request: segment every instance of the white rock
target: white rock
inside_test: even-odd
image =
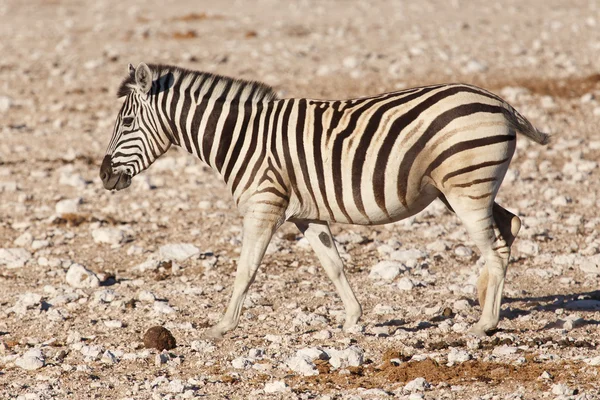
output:
[[[259,359],[263,358],[265,353],[263,349],[257,348],[253,349],[250,349],[248,355],[249,353],[248,357],[253,360]]]
[[[552,379],[552,375],[546,371],[544,371],[540,376],[540,378],[547,380]]]
[[[448,355],[448,362],[451,363],[462,363],[467,361],[471,359],[471,358],[470,354],[466,351],[455,348],[451,348],[451,349]]]
[[[426,381],[426,379],[422,377],[419,377],[407,383],[404,387],[404,391],[408,392],[412,392],[423,391],[429,388],[430,384]]]
[[[453,309],[456,310],[463,311],[467,310],[471,308],[469,303],[467,300],[463,299],[459,300],[458,300],[453,303]]]
[[[3,112],[7,112],[10,108],[12,106],[13,102],[11,98],[7,96],[0,96],[0,112],[5,113]]]
[[[305,356],[295,356],[290,358],[286,361],[286,365],[293,371],[304,376],[311,376],[318,375],[319,373],[315,365],[309,357]]]
[[[536,243],[532,241],[528,240],[518,240],[517,243],[517,248],[519,252],[525,255],[534,256],[538,255],[539,253],[539,245]]]
[[[183,383],[180,379],[175,379],[169,383],[168,390],[171,393],[183,393],[185,389],[185,387]]]
[[[422,258],[426,258],[427,254],[419,250],[415,249],[410,249],[408,250],[401,250],[395,251],[390,254],[390,258],[393,260],[402,262],[406,266],[410,268],[414,268],[418,264],[418,260]]]
[[[64,185],[70,186],[78,188],[85,188],[88,182],[79,174],[75,173],[67,172],[62,172],[59,179],[59,184]]]
[[[90,288],[99,287],[100,281],[96,275],[96,274],[86,268],[80,264],[74,263],[69,268],[66,275],[66,282],[71,286],[77,288]]]
[[[326,340],[331,338],[332,336],[332,335],[331,331],[327,330],[321,330],[317,332],[316,331],[313,335],[313,338],[317,340]]]
[[[156,298],[154,294],[152,292],[144,290],[143,290],[139,292],[137,297],[139,301],[150,302],[154,302]]]
[[[159,367],[163,364],[166,364],[170,359],[170,358],[169,354],[165,351],[162,352],[155,355],[155,364],[158,368]]]
[[[36,370],[43,367],[45,364],[45,359],[44,355],[40,349],[32,349],[28,351],[23,355],[15,360],[15,365],[23,369],[28,370]]]
[[[479,73],[484,72],[489,68],[485,64],[477,60],[473,59],[467,63],[463,69],[464,74],[465,73]]]
[[[552,393],[556,395],[566,395],[568,396],[573,394],[574,390],[570,388],[566,385],[561,383],[556,384],[552,385]]]
[[[357,346],[351,346],[348,348],[343,350],[331,349],[324,349],[329,357],[329,362],[331,366],[337,369],[346,367],[351,366],[358,366],[362,365],[364,356],[364,350]]]
[[[517,347],[502,345],[504,346],[499,346],[494,348],[492,352],[493,355],[500,356],[505,356],[509,355],[514,354],[518,351]]]
[[[109,244],[114,245],[119,244],[125,239],[125,235],[123,231],[119,229],[115,228],[107,227],[103,227],[92,230],[92,236],[95,243],[104,244]]]
[[[101,362],[105,363],[106,364],[114,364],[118,362],[118,360],[116,356],[111,351],[107,350],[103,353],[101,360]]]
[[[27,292],[27,293],[20,295],[19,296],[17,303],[22,306],[26,308],[31,308],[40,304],[42,297],[41,295],[35,293]]]
[[[26,247],[30,246],[33,241],[33,235],[29,232],[25,232],[15,239],[13,243],[17,246],[22,247]]]
[[[319,359],[327,360],[329,357],[325,351],[319,348],[314,347],[312,348],[304,348],[297,351],[296,355],[299,356],[305,356],[312,360]]]
[[[154,311],[165,314],[169,314],[174,313],[177,311],[171,307],[168,303],[160,301],[155,301],[153,307]]]
[[[578,327],[585,325],[585,320],[579,317],[574,315],[569,316],[563,320],[558,320],[558,323],[562,323],[563,330],[564,329],[568,331],[569,331]]]
[[[116,296],[116,292],[114,290],[110,289],[101,289],[103,290],[99,290],[94,293],[94,298],[96,302],[110,303],[115,300]]]
[[[50,242],[47,240],[33,240],[33,241],[31,244],[31,249],[35,251],[41,249],[45,248],[50,246]]]
[[[264,389],[263,389],[265,393],[284,393],[291,392],[291,389],[285,382],[281,381],[273,381],[265,384]]]
[[[592,275],[596,275],[596,276],[600,275],[600,253],[592,256],[586,257],[579,257],[576,261],[581,272]]]
[[[178,243],[176,244],[170,244],[164,245],[160,247],[159,252],[160,256],[164,259],[168,259],[178,261],[180,262],[200,253],[200,250],[195,246],[191,244],[183,243]]]
[[[57,215],[70,214],[74,214],[79,212],[79,204],[81,204],[82,200],[81,198],[76,198],[74,199],[66,199],[58,201],[55,206],[55,211]]]
[[[600,356],[596,356],[596,357],[585,359],[584,362],[591,366],[599,366],[600,364]]]
[[[123,324],[121,320],[104,320],[103,323],[107,328],[115,329],[124,327],[123,326]]]
[[[233,359],[231,362],[232,366],[237,369],[246,369],[250,368],[253,364],[253,361],[248,358],[242,357],[238,357],[240,358]]]
[[[369,274],[369,279],[380,280],[392,280],[398,276],[400,272],[406,270],[406,267],[402,263],[395,261],[382,261],[373,266]]]
[[[466,257],[464,258],[470,257],[474,254],[473,253],[472,249],[469,248],[464,246],[459,246],[454,249],[454,252],[457,256],[462,257]]]
[[[95,361],[99,359],[101,354],[103,353],[102,348],[100,345],[91,345],[87,346],[83,346],[80,351],[82,355],[86,358],[90,360]]]
[[[20,268],[24,266],[31,258],[31,253],[25,249],[21,248],[0,248],[0,266],[5,266],[10,269],[15,268]]]
[[[412,280],[413,279],[411,279],[407,277],[403,277],[398,281],[397,285],[398,289],[408,291],[412,290],[415,286]]]

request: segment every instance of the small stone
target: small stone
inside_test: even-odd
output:
[[[168,303],[161,301],[155,301],[153,307],[154,311],[164,314],[171,314],[176,312],[177,311],[168,304]]]
[[[155,366],[159,367],[163,364],[166,364],[170,359],[170,358],[169,354],[163,351],[164,352],[156,354],[155,359]]]
[[[244,357],[238,357],[240,358],[233,359],[231,362],[232,366],[237,369],[246,369],[250,368],[253,364],[252,360],[249,359]]]
[[[455,310],[464,311],[468,310],[470,309],[470,305],[468,301],[464,299],[460,299],[462,300],[458,300],[453,303],[453,307]]]
[[[311,376],[318,375],[319,371],[317,370],[315,365],[312,361],[308,356],[298,356],[298,355],[288,359],[285,364],[293,371],[301,375],[306,376]]]
[[[21,248],[0,248],[0,266],[5,266],[10,269],[23,267],[32,257],[30,252],[25,249]]]
[[[50,242],[47,240],[34,240],[31,244],[31,249],[35,251],[38,250],[45,248],[50,246]]]
[[[600,275],[600,253],[592,256],[586,257],[577,258],[576,262],[580,271],[586,274],[593,275],[597,276]]]
[[[171,393],[183,393],[185,389],[185,387],[183,383],[180,379],[175,379],[169,383],[168,390]]]
[[[176,347],[176,341],[170,331],[160,326],[154,326],[146,331],[143,338],[144,346],[147,348],[154,348],[159,350],[159,351],[172,349]]]
[[[285,382],[281,381],[273,381],[265,384],[264,389],[263,389],[265,393],[286,393],[291,392],[291,389]]]
[[[40,349],[32,349],[28,351],[23,355],[15,360],[15,365],[23,369],[28,370],[36,370],[42,368],[45,364],[45,357]]]
[[[517,241],[517,248],[520,253],[525,254],[523,255],[535,256],[539,254],[539,245],[536,243],[532,241],[528,240],[521,240]]]
[[[417,265],[419,259],[426,258],[427,254],[422,251],[415,249],[411,249],[407,250],[401,250],[395,251],[390,254],[390,259],[401,262],[408,267],[413,267]]]
[[[547,380],[549,380],[553,379],[553,377],[549,372],[545,371],[541,374],[540,378]]]
[[[332,335],[331,331],[327,330],[322,330],[317,332],[316,331],[313,335],[313,338],[317,340],[326,340],[331,338],[332,336]]]
[[[17,246],[22,247],[26,247],[30,246],[33,241],[33,235],[29,232],[25,232],[15,239],[13,243]]]
[[[509,355],[514,354],[518,351],[517,347],[502,345],[504,346],[499,346],[494,348],[492,352],[493,355],[498,356],[505,356]]]
[[[600,356],[596,356],[596,357],[585,359],[584,362],[591,366],[599,366],[600,364]]]
[[[101,359],[101,363],[102,362],[106,364],[114,364],[118,362],[118,360],[116,356],[111,352],[108,350],[106,350],[103,354]]]
[[[568,331],[572,330],[578,327],[585,325],[585,320],[577,316],[569,316],[563,321],[564,320],[559,320],[559,322],[562,322],[563,328],[564,329]]]
[[[574,390],[570,388],[566,385],[561,383],[556,384],[552,385],[552,393],[556,395],[566,395],[568,396],[573,394]]]
[[[65,214],[75,214],[79,212],[79,204],[81,204],[82,198],[76,198],[74,199],[65,199],[57,202],[55,206],[55,210],[57,215],[61,216]]]
[[[459,246],[454,249],[454,252],[457,256],[467,258],[472,256],[473,254],[473,250],[464,246]]]
[[[71,286],[77,288],[90,288],[99,287],[100,281],[96,275],[96,274],[86,268],[80,264],[74,263],[69,268],[66,275],[66,282]]]
[[[400,272],[406,270],[406,267],[402,263],[395,261],[382,261],[373,266],[369,274],[369,279],[380,280],[392,280],[398,276]]]
[[[103,321],[104,325],[108,328],[115,329],[124,327],[122,321],[118,320],[107,320]]]
[[[448,355],[448,362],[453,364],[458,363],[462,363],[467,361],[471,359],[471,358],[470,354],[466,351],[454,348],[451,348],[451,349]]]
[[[103,352],[103,348],[99,345],[91,345],[87,346],[82,346],[80,350],[81,353],[84,357],[85,358],[89,360],[94,361],[98,360]]]
[[[407,383],[404,387],[404,391],[409,392],[421,392],[429,388],[430,384],[426,381],[426,379],[422,377],[419,377]]]
[[[181,262],[191,257],[200,253],[200,250],[195,246],[191,244],[181,243],[171,244],[164,245],[159,248],[159,253],[162,258],[176,261]]]
[[[465,73],[481,73],[487,71],[488,67],[483,63],[477,60],[473,59],[467,63],[463,69],[464,74]]]
[[[123,231],[116,228],[112,228],[107,227],[103,228],[99,228],[92,230],[92,236],[95,243],[102,244],[109,244],[113,245],[120,244],[125,239],[125,235]]]
[[[156,298],[154,294],[152,292],[144,290],[143,290],[139,292],[137,297],[139,301],[150,302],[154,302]]]
[[[412,280],[413,279],[411,279],[407,277],[403,277],[398,281],[397,285],[398,289],[408,291],[412,290],[415,286]]]
[[[6,96],[0,96],[0,112],[3,113],[7,112],[11,107],[13,103],[12,99],[10,97]]]
[[[96,302],[109,303],[110,303],[115,300],[116,296],[116,292],[114,290],[110,289],[102,289],[104,290],[99,290],[94,293],[94,298]]]

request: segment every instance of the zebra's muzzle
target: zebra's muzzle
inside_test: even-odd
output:
[[[130,186],[132,177],[128,174],[124,172],[113,173],[111,159],[110,155],[106,155],[103,160],[100,170],[100,177],[103,183],[104,188],[108,190],[119,190],[124,189]]]

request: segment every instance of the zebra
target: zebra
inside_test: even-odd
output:
[[[515,150],[517,132],[540,144],[547,144],[550,136],[538,130],[524,117],[499,97],[483,89],[465,84],[438,84],[348,100],[318,100],[299,98],[278,98],[272,88],[264,84],[171,66],[140,63],[137,68],[129,65],[128,74],[119,87],[118,98],[125,97],[100,169],[100,176],[106,190],[120,190],[129,186],[133,177],[147,168],[173,145],[181,147],[207,164],[222,177],[243,218],[243,242],[230,300],[221,320],[205,332],[208,337],[219,338],[238,325],[243,302],[273,235],[286,220],[294,223],[310,244],[341,299],[346,313],[343,330],[352,329],[362,315],[362,309],[344,273],[344,267],[330,231],[329,223],[372,225],[395,222],[416,214],[438,198],[460,219],[485,260],[477,285],[482,317],[469,329],[472,334],[481,336],[498,326],[503,286],[512,244],[522,224],[519,218],[494,201]]]

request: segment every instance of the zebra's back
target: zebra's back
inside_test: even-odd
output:
[[[515,148],[515,133],[506,117],[507,111],[506,104],[498,97],[482,89],[462,84],[452,84],[417,88],[366,98],[342,101],[330,101],[299,99],[277,100],[284,102],[282,110],[290,110],[287,129],[277,129],[280,149],[287,156],[283,158],[283,174],[290,184],[290,207],[289,218],[310,219],[360,224],[386,223],[404,218],[421,210],[440,194],[440,190],[452,190],[453,185],[466,185],[475,180],[489,179],[488,186],[481,182],[472,188],[475,197],[490,191],[491,177],[497,177],[500,167],[502,178]]]

